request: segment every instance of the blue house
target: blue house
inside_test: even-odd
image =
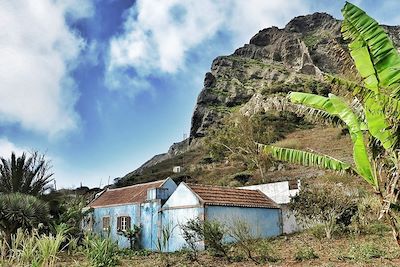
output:
[[[141,225],[141,246],[146,249],[155,250],[157,240],[159,233],[159,225],[161,225],[161,217],[159,212],[163,204],[175,190],[178,187],[172,179],[168,178],[167,179],[158,181],[130,186],[114,189],[108,189],[104,191],[87,206],[93,209],[90,220],[87,228],[95,233],[105,236],[109,234],[112,239],[117,241],[120,248],[128,248],[130,244],[128,239],[117,232],[130,229],[133,225]]]
[[[169,225],[170,229],[173,229],[167,250],[171,252],[179,250],[187,246],[185,241],[182,236],[181,226],[191,219],[209,220],[218,221],[229,227],[233,227],[237,222],[246,223],[251,230],[254,237],[263,238],[277,236],[282,233],[281,215],[281,211],[277,204],[259,190],[250,190],[217,186],[187,184],[182,182],[162,207],[162,219],[164,228]],[[208,245],[201,241],[198,245],[199,250],[203,249]],[[227,238],[226,242],[234,241]]]
[[[191,219],[210,220],[220,221],[228,227],[239,221],[247,224],[255,237],[262,238],[276,236],[282,234],[281,211],[277,204],[260,191],[225,187],[189,184],[182,182],[177,186],[173,180],[169,179],[115,189],[109,189],[105,191],[87,206],[93,209],[91,216],[91,222],[88,227],[95,233],[104,235],[109,233],[112,238],[117,241],[120,247],[129,247],[129,240],[125,237],[118,234],[118,230],[125,230],[139,224],[142,228],[140,244],[143,249],[156,250],[157,241],[162,235],[162,230],[167,228],[171,230],[171,235],[165,251],[170,252],[179,250],[187,246],[182,236],[181,226]],[[202,240],[198,244],[198,249],[204,249],[207,245]],[[226,243],[233,240],[226,239]]]

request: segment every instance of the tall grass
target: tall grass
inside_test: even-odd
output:
[[[0,242],[0,251],[2,251],[1,264],[8,264],[11,266],[33,266],[54,267],[58,258],[57,256],[60,251],[63,250],[68,243],[65,245],[67,229],[66,225],[60,225],[56,227],[56,234],[40,235],[36,229],[31,232],[20,230],[19,228],[16,234],[12,236],[11,247],[4,241]]]
[[[84,248],[83,253],[90,264],[90,266],[97,267],[106,267],[104,266],[110,267],[118,265],[119,261],[119,257],[118,253],[119,251],[117,243],[113,241],[109,238],[104,238],[97,235],[89,234],[85,236],[84,243]]]

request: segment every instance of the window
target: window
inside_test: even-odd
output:
[[[121,217],[117,217],[117,230],[125,231],[126,230],[130,229],[131,223],[131,218],[128,216],[119,216]]]
[[[103,217],[102,220],[103,229],[104,231],[109,230],[110,226],[110,217],[106,216],[108,217]]]

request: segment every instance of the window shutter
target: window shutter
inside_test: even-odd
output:
[[[121,217],[117,217],[117,230],[120,230],[121,228]]]
[[[126,219],[126,228],[127,230],[131,228],[131,217],[127,216]]]

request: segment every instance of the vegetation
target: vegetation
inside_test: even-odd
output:
[[[386,217],[392,228],[394,236],[400,247],[400,223],[397,212],[400,171],[398,132],[399,118],[399,98],[400,72],[398,66],[400,66],[400,56],[385,32],[379,24],[354,5],[347,2],[342,10],[344,18],[342,29],[343,35],[349,42],[350,53],[363,80],[363,84],[346,81],[336,77],[330,78],[333,84],[351,90],[355,96],[351,105],[343,98],[331,94],[327,97],[312,94],[295,92],[289,94],[288,99],[300,110],[307,110],[310,115],[322,117],[330,121],[335,121],[347,127],[353,143],[353,158],[354,164],[312,152],[271,146],[264,146],[264,152],[276,159],[293,163],[324,168],[340,172],[348,172],[360,176],[369,183],[380,198],[382,207],[379,218]],[[370,141],[367,148],[365,137],[366,135]]]
[[[31,230],[38,227],[39,223],[46,223],[49,218],[49,212],[47,204],[33,196],[17,193],[12,193],[8,194],[0,194],[0,229],[4,234],[6,242],[10,247],[12,234],[16,234],[18,229],[22,229]]]
[[[130,250],[139,249],[139,245],[141,230],[141,226],[135,225],[133,225],[133,227],[129,229],[120,231],[119,234],[121,234],[127,238],[129,238],[128,239],[130,243]]]
[[[102,237],[95,235],[91,235],[89,234],[85,236],[83,247],[83,253],[85,257],[90,264],[90,266],[99,267],[117,266],[119,262],[119,258],[118,251],[119,251],[117,243],[113,241],[108,237]]]
[[[327,238],[332,239],[332,233],[339,224],[344,218],[346,221],[342,223],[346,226],[351,223],[351,218],[355,215],[357,206],[356,201],[357,200],[355,194],[348,190],[342,187],[338,187],[337,185],[328,184],[326,185],[303,185],[299,193],[291,199],[289,206],[295,213],[297,219],[301,222],[311,225],[322,224]]]
[[[296,127],[293,120],[299,121],[296,117],[288,113],[282,113],[277,116],[273,114],[260,114],[250,117],[236,113],[226,119],[223,128],[217,129],[210,134],[206,142],[212,157],[216,160],[220,160],[225,158],[229,158],[243,162],[249,170],[256,168],[259,172],[262,180],[265,181],[265,175],[267,168],[271,166],[272,162],[270,157],[265,154],[260,152],[257,143],[271,143],[283,137],[285,133],[292,131]],[[292,120],[292,122],[287,123]]]
[[[10,159],[0,158],[0,192],[5,193],[15,193],[17,192],[37,196],[41,194],[49,188],[48,185],[53,175],[51,172],[51,167],[50,162],[45,160],[45,155],[42,155],[35,151],[27,158],[24,152],[20,157],[16,157],[15,153],[12,153]]]

